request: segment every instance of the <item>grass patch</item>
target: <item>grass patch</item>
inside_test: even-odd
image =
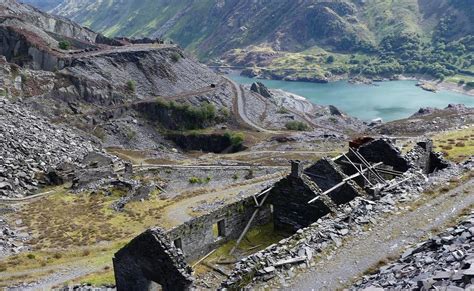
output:
[[[108,266],[104,267],[103,271],[85,276],[75,280],[76,283],[83,284],[89,284],[93,286],[115,285],[115,280],[113,268],[109,267],[111,266]]]
[[[237,259],[239,254],[242,255],[249,255],[257,252],[265,248],[274,243],[276,243],[282,239],[291,235],[274,231],[274,226],[272,222],[264,225],[255,227],[249,230],[245,237],[240,244],[233,256],[229,255],[230,251],[236,245],[236,240],[229,241],[221,246],[210,256],[204,262],[227,261],[233,261]],[[207,272],[207,269],[196,265],[195,272],[199,274]]]
[[[112,209],[112,204],[120,197],[127,194],[125,191],[113,188],[109,190],[110,196],[103,193],[89,193],[71,194],[62,189],[51,195],[25,205],[16,213],[12,214],[12,219],[22,219],[24,223],[33,234],[32,244],[35,250],[50,249],[67,249],[71,247],[87,247],[102,242],[110,242],[125,239],[129,239],[138,234],[147,228],[156,225],[161,215],[161,209],[169,204],[169,201],[158,199],[157,193],[153,193],[149,200],[142,202],[138,201],[127,204],[123,212],[117,212]],[[56,256],[61,256],[60,252]]]
[[[447,159],[456,162],[461,162],[466,159],[474,155],[474,128],[470,127],[470,128],[460,130],[456,130],[438,134],[433,137],[434,144],[437,151],[442,151]]]

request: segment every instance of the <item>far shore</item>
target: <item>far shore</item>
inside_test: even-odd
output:
[[[433,86],[438,90],[443,90],[450,91],[470,96],[474,96],[474,89],[467,90],[466,91],[465,86],[461,86],[455,83],[442,81],[437,80],[432,78],[428,78],[425,76],[400,76],[399,80],[411,80],[418,81],[420,82],[429,84]]]
[[[397,79],[393,80],[393,81],[400,80],[411,80],[429,84],[433,86],[438,90],[444,90],[458,93],[474,97],[474,89],[466,90],[465,86],[461,86],[455,83],[442,81],[437,80],[425,75],[400,75]],[[350,81],[351,78],[347,76],[335,76],[329,80],[329,82],[346,81]],[[288,80],[288,82],[307,82],[305,81],[296,81]],[[384,78],[383,81],[392,81],[391,80]],[[234,73],[240,73],[239,71],[233,70]],[[254,79],[258,80],[260,79],[255,77]],[[366,79],[372,81],[369,77]],[[421,87],[420,90],[424,90]],[[276,80],[274,79],[268,79],[271,80]]]

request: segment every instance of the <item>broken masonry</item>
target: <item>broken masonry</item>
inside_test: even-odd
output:
[[[267,189],[261,192],[220,208],[210,213],[193,219],[168,231],[156,228],[148,230],[135,238],[115,255],[114,260],[115,277],[118,290],[144,290],[157,283],[165,290],[187,290],[193,288],[192,268],[186,263],[202,258],[228,241],[237,240],[237,246],[250,228],[273,222],[275,229],[296,233],[309,226],[328,214],[337,212],[340,206],[352,202],[357,196],[367,201],[378,199],[382,191],[387,191],[406,181],[423,178],[430,173],[446,168],[450,165],[439,155],[432,151],[433,146],[431,141],[418,143],[406,156],[388,139],[375,139],[367,137],[351,141],[348,152],[332,159],[324,158],[310,166],[305,168],[300,161],[292,161],[290,174]],[[237,286],[244,276],[237,278],[229,276],[222,286]],[[284,265],[296,262],[298,257],[286,262],[278,262]],[[247,270],[248,274],[253,274],[251,270]]]

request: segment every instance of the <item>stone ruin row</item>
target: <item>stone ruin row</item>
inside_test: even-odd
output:
[[[192,276],[192,269],[186,262],[197,260],[228,241],[237,239],[237,245],[250,228],[273,222],[275,229],[295,233],[287,238],[237,262],[234,269],[225,281],[221,283],[222,287],[239,288],[241,284],[249,278],[267,280],[274,277],[279,267],[290,264],[309,262],[315,253],[334,243],[340,246],[342,237],[358,226],[373,220],[372,215],[382,207],[389,207],[396,203],[389,197],[404,185],[421,188],[427,174],[447,168],[451,166],[437,154],[432,152],[432,141],[418,143],[408,154],[404,155],[389,140],[366,138],[351,142],[349,152],[333,159],[325,158],[306,168],[298,161],[293,161],[290,174],[267,189],[255,195],[243,199],[196,218],[168,231],[157,228],[148,230],[134,239],[122,249],[115,254],[114,263],[117,290],[133,290],[137,285],[146,289],[154,284],[160,284],[163,290],[185,290],[197,285]],[[217,237],[214,229],[217,225]]]

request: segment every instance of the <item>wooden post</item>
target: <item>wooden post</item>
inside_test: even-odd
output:
[[[369,179],[364,176],[364,175],[357,167],[347,156],[347,155],[343,153],[343,155],[350,163],[356,170],[359,174],[360,173],[363,178],[367,181],[370,186],[373,186]]]
[[[308,204],[310,204],[319,199],[320,196],[325,195],[343,186],[348,181],[360,176],[361,175],[360,173],[356,173],[356,174],[350,176],[346,178],[341,182],[332,187],[308,202]],[[375,164],[374,163],[373,167],[383,164],[384,163],[380,162]],[[360,172],[364,173],[368,171],[369,169],[367,168],[363,170]]]
[[[229,255],[232,255],[243,239],[250,228],[251,224],[255,218],[258,213],[260,209],[263,205],[269,194],[270,188],[263,192],[267,192],[261,202],[257,205],[257,207],[253,213],[249,221],[238,239],[235,246],[233,247],[229,253]]]

